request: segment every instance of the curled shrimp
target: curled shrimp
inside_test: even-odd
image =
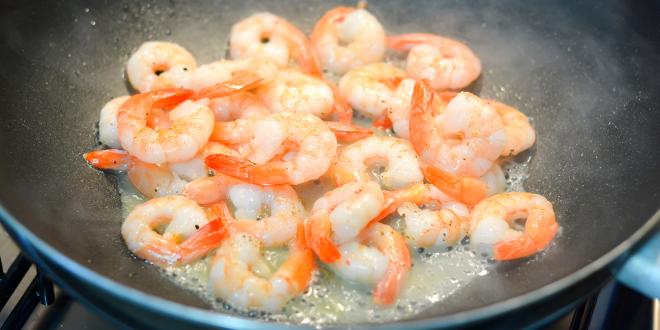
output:
[[[333,133],[322,120],[312,114],[289,112],[281,112],[257,119],[243,119],[227,123],[216,123],[212,137],[214,141],[235,145],[244,158],[231,157],[224,155],[211,155],[206,158],[207,166],[215,170],[252,183],[269,185],[286,184],[298,184],[319,178],[327,171],[336,154],[337,141]]]
[[[164,163],[185,161],[190,159],[206,145],[213,129],[214,121],[214,115],[207,106],[209,99],[227,96],[245,90],[256,87],[263,79],[258,75],[250,72],[242,72],[229,80],[209,87],[203,88],[196,92],[190,90],[177,88],[163,89],[134,95],[120,106],[117,116],[118,135],[122,148],[141,160],[148,163]],[[170,123],[165,127],[159,127],[153,128],[148,125],[148,116],[153,108],[165,108],[177,106],[167,113]]]
[[[383,60],[385,52],[385,32],[379,21],[366,10],[361,8],[337,7],[325,13],[323,17],[317,22],[310,37],[312,46],[318,57],[322,68],[337,74],[342,74],[353,68]]]
[[[464,237],[467,232],[467,226],[464,226],[463,218],[448,209],[433,210],[429,209],[421,209],[417,205],[410,203],[405,203],[397,210],[405,224],[403,232],[408,241],[417,246],[428,248],[436,246],[452,246],[458,243]]]
[[[513,156],[531,147],[535,141],[535,130],[530,124],[527,116],[515,108],[500,102],[492,100],[485,101],[496,110],[503,122],[507,135],[507,143],[501,155],[504,156]]]
[[[415,33],[392,36],[387,37],[387,46],[395,50],[408,52],[406,69],[409,75],[416,79],[428,79],[432,88],[437,90],[456,89],[461,89],[469,85],[479,77],[481,70],[481,62],[471,49],[461,42],[448,38],[431,34]]]
[[[251,235],[243,233],[232,234],[217,251],[210,264],[209,281],[209,288],[215,296],[224,300],[236,308],[247,309],[255,309],[273,312],[281,309],[290,300],[304,292],[308,285],[316,267],[312,251],[306,248],[304,229],[300,225],[296,238],[290,246],[288,257],[280,267],[273,273],[262,256],[262,247],[260,241]]]
[[[341,257],[336,245],[344,243],[357,237],[366,226],[382,209],[384,198],[379,186],[373,182],[354,182],[339,187],[326,193],[314,203],[311,213],[305,223],[308,244],[323,262],[333,262]]]
[[[223,218],[228,219],[227,223],[229,228],[232,232],[240,232],[247,233],[259,239],[264,246],[269,247],[284,246],[294,238],[298,224],[302,223],[303,215],[303,207],[295,191],[291,186],[284,185],[274,186],[263,186],[248,184],[242,181],[222,174],[191,181],[183,191],[183,195],[201,204],[221,203],[225,205],[230,204],[234,206],[233,214],[227,209]]]
[[[415,183],[421,183],[424,179],[419,160],[410,142],[406,140],[390,137],[371,136],[347,146],[342,149],[332,170],[335,181],[338,186],[351,181],[371,181],[370,169],[377,168],[384,169],[375,176],[385,189],[400,189]]]
[[[402,80],[406,78],[406,73],[402,70],[386,63],[375,63],[364,66],[357,67],[349,71],[340,79],[339,86],[339,91],[354,110],[367,117],[379,119],[385,117],[390,107],[399,106],[400,100],[397,92],[397,88]]]
[[[437,116],[435,123],[431,113],[431,106],[434,94],[429,85],[424,81],[418,81],[415,85],[412,100],[410,122],[410,140],[424,163],[454,174],[464,176],[478,177],[484,174],[501,154],[506,144],[507,136],[502,120],[495,110],[476,96],[467,92],[458,93],[447,105],[443,112]]]
[[[234,156],[239,154],[235,151],[218,143],[209,142],[196,157],[186,162],[165,164],[151,164],[142,161],[123,150],[111,149],[93,151],[83,154],[84,159],[95,169],[106,171],[126,171],[129,179],[135,188],[143,195],[150,198],[181,193],[188,181],[208,176],[208,170],[204,162],[204,158],[209,155],[222,153]]]
[[[184,83],[192,72],[196,69],[197,64],[194,58],[189,52],[179,45],[170,42],[154,41],[144,43],[132,54],[127,63],[126,71],[129,81],[134,88],[142,93],[164,88],[177,87],[182,87]]]
[[[322,80],[295,70],[280,70],[275,79],[270,82],[265,84],[257,89],[256,93],[268,109],[274,112],[282,112],[286,111],[295,112],[303,112],[312,114],[322,118],[327,118],[334,113],[335,105],[334,107],[335,99],[332,88]]]
[[[404,284],[411,265],[410,253],[403,236],[389,226],[381,223],[373,223],[361,232],[356,242],[351,242],[341,246],[342,253],[341,258],[329,266],[342,277],[354,280],[376,282],[373,299],[376,304],[387,305],[395,301]],[[388,265],[384,266],[386,260]]]
[[[498,260],[509,260],[527,257],[543,250],[550,244],[558,229],[552,204],[547,199],[540,195],[524,192],[509,192],[492,196],[478,203],[472,211],[470,221],[471,245],[478,250],[492,250],[494,258]],[[526,219],[523,232],[513,229],[515,221],[521,219]]]
[[[135,207],[122,224],[121,232],[129,250],[139,257],[161,266],[187,264],[202,257],[214,248],[218,246],[227,233],[221,220],[214,220],[209,222],[203,209],[194,202],[182,196],[173,195],[152,199]],[[155,230],[164,227],[162,234]]]
[[[291,58],[295,59],[302,71],[316,75],[320,73],[319,65],[305,34],[288,21],[270,13],[257,13],[234,24],[231,30],[229,45],[232,58],[237,59],[255,58],[269,60],[275,62],[280,68],[288,65]]]

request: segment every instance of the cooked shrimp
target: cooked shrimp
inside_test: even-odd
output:
[[[271,60],[281,67],[287,66],[291,58],[295,59],[302,71],[315,75],[320,72],[319,65],[305,34],[288,21],[270,13],[257,13],[235,24],[232,28],[230,38],[230,50],[232,58],[237,59],[255,58]]]
[[[234,206],[234,211],[228,224],[231,231],[243,232],[255,236],[267,247],[274,247],[286,245],[294,237],[298,223],[302,223],[304,210],[301,203],[292,187],[284,185],[276,186],[261,186],[248,184],[239,180],[222,174],[193,181],[188,184],[182,194],[187,197],[201,204],[222,203],[228,202]]]
[[[493,108],[471,93],[462,92],[452,99],[442,113],[437,116],[435,124],[431,114],[431,106],[434,94],[429,85],[424,81],[418,81],[415,85],[412,101],[410,123],[410,140],[424,163],[456,175],[475,177],[483,175],[500,155],[504,149],[507,137],[502,121],[497,113]]]
[[[468,223],[460,216],[448,209],[433,210],[429,209],[421,209],[416,205],[412,203],[405,203],[396,210],[401,215],[405,225],[403,232],[406,239],[414,245],[422,247],[447,246],[451,246],[457,243],[464,237],[467,232],[467,226],[463,226]],[[468,208],[465,208],[466,213]]]
[[[374,16],[364,9],[344,7],[337,7],[325,13],[323,17],[317,22],[310,37],[312,46],[318,57],[322,68],[337,74],[342,74],[353,68],[383,60],[385,52],[385,33],[381,24]]]
[[[281,112],[257,119],[243,119],[227,123],[216,123],[213,133],[212,139],[220,142],[238,145],[238,149],[245,159],[220,155],[212,155],[206,158],[207,166],[221,172],[247,181],[251,183],[271,185],[282,184],[298,184],[316,179],[325,174],[336,154],[337,140],[326,124],[319,118],[310,114],[286,112]]]
[[[411,264],[410,254],[404,238],[399,233],[389,226],[381,223],[374,223],[365,229],[358,238],[359,245],[352,242],[344,245],[340,248],[342,252],[341,258],[329,266],[342,277],[363,282],[377,282],[373,297],[375,304],[384,305],[394,303],[407,277]]]
[[[141,258],[161,266],[186,264],[203,256],[211,250],[219,245],[226,233],[221,221],[215,221],[209,222],[203,209],[194,202],[184,197],[174,195],[152,199],[135,207],[122,224],[121,233],[129,249],[136,255]],[[161,235],[156,229],[164,227]],[[210,222],[211,226],[206,227]]]
[[[114,98],[105,105],[101,110],[99,124],[99,141],[110,148],[120,148],[121,146],[118,138],[117,129],[117,113],[121,105],[129,99],[129,96],[123,96]]]
[[[310,215],[306,221],[307,242],[323,262],[334,262],[341,256],[336,246],[356,238],[371,220],[381,211],[383,204],[383,193],[375,182],[354,182],[339,187],[326,193],[315,202]]]
[[[142,44],[128,60],[126,70],[129,81],[133,87],[142,93],[164,88],[175,87],[182,87],[185,82],[196,68],[197,64],[193,56],[181,46],[170,42],[150,41]]]
[[[244,309],[255,309],[273,312],[281,309],[288,301],[304,292],[308,285],[316,267],[313,254],[306,246],[304,239],[304,231],[300,225],[296,239],[290,247],[288,257],[273,274],[262,255],[262,247],[260,241],[251,235],[243,233],[232,234],[217,251],[210,264],[209,281],[209,288],[214,295],[226,301],[234,307]]]
[[[387,115],[388,109],[393,106],[398,105],[399,100],[396,91],[399,84],[406,76],[406,73],[402,70],[386,63],[375,63],[352,69],[341,78],[339,84],[339,90],[351,107],[366,117],[379,119]]]
[[[332,170],[335,181],[338,186],[350,181],[369,181],[373,179],[369,169],[375,168],[383,168],[382,172],[376,175],[377,179],[385,189],[401,189],[415,183],[420,183],[424,180],[419,161],[414,149],[409,141],[391,137],[372,136],[347,146],[342,149]]]
[[[437,90],[456,89],[461,89],[468,86],[481,74],[481,63],[471,49],[461,42],[448,38],[432,34],[414,33],[387,37],[387,46],[398,51],[407,51],[408,53],[406,69],[409,75],[416,79],[428,79],[432,88]]]
[[[528,117],[517,109],[503,103],[492,100],[485,101],[496,110],[503,122],[507,135],[507,143],[501,155],[506,157],[515,155],[531,147],[535,141],[535,129],[530,125]]]
[[[470,222],[471,244],[477,250],[491,250],[496,260],[510,260],[530,256],[545,249],[549,245],[558,229],[552,204],[544,197],[536,194],[524,192],[509,192],[492,196],[482,201],[473,208]],[[512,229],[518,219],[526,219],[523,232]]]
[[[274,112],[284,112],[284,111],[309,113],[317,116],[321,118],[327,118],[333,113],[335,100],[332,89],[322,80],[295,70],[280,70],[273,81],[262,86],[257,89],[256,93],[268,109]]]
[[[237,152],[218,143],[209,142],[196,157],[186,162],[165,164],[155,164],[145,163],[123,150],[111,149],[93,151],[82,155],[87,162],[96,169],[106,171],[126,171],[129,179],[135,188],[143,195],[150,198],[181,193],[188,182],[195,179],[208,176],[208,170],[205,165],[204,158],[209,155],[221,153],[237,157]]]
[[[244,71],[234,74],[230,79],[195,92],[185,89],[174,88],[133,95],[130,99],[122,104],[117,116],[118,136],[123,149],[127,150],[130,154],[147,163],[158,163],[179,162],[191,159],[206,145],[213,129],[214,121],[214,115],[206,105],[209,101],[203,99],[223,97],[253,88],[264,79],[254,72]],[[153,108],[177,106],[168,113],[169,121],[167,127],[152,128],[147,125],[149,114]]]

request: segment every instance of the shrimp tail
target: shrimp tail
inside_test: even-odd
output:
[[[205,255],[210,251],[219,246],[228,235],[228,231],[223,218],[216,218],[205,225],[194,234],[179,245],[181,257],[179,263],[184,264],[191,260],[195,260]]]
[[[326,123],[330,129],[335,135],[338,141],[347,143],[362,139],[373,135],[373,132],[371,130],[350,124],[339,122],[327,121]]]
[[[433,125],[433,119],[431,115],[434,93],[427,80],[419,80],[415,82],[412,96],[411,105],[410,118],[409,122],[410,140],[416,152],[421,156],[429,147],[432,139],[436,136],[435,129]]]
[[[424,166],[423,170],[425,178],[435,186],[449,196],[459,201],[469,205],[474,205],[488,196],[488,188],[485,183],[477,178],[465,177],[458,176],[431,166]]]
[[[332,91],[334,100],[333,109],[338,121],[345,124],[350,125],[353,119],[353,110],[348,103],[335,84],[331,82],[326,82]]]
[[[212,99],[215,98],[223,97],[234,94],[241,91],[248,91],[260,86],[264,79],[262,76],[254,72],[246,70],[241,70],[233,73],[230,79],[212,86],[207,87],[200,90],[190,98],[197,100],[197,99],[208,98]]]
[[[341,255],[337,247],[331,238],[332,232],[332,225],[327,214],[322,214],[318,215],[312,215],[308,220],[306,224],[306,241],[311,249],[316,253],[320,260],[327,263],[331,263],[337,261],[341,256]]]
[[[223,219],[226,221],[231,221],[235,220],[226,202],[220,201],[209,206],[207,213],[208,219],[219,219],[217,218]]]
[[[543,228],[543,234],[538,236],[531,236],[523,234],[522,236],[505,240],[496,244],[493,249],[494,258],[500,261],[504,261],[528,257],[546,248],[550,243],[554,237],[558,229],[558,223],[554,223],[548,228]]]
[[[393,128],[393,124],[389,117],[385,116],[381,118],[374,120],[372,124],[374,127],[380,130],[385,130]]]
[[[300,224],[297,228],[297,233],[293,245],[292,253],[293,253],[281,267],[281,269],[285,269],[288,282],[294,284],[296,287],[296,291],[301,292],[308,286],[316,266],[313,252],[306,246],[304,225]]]
[[[408,202],[419,205],[427,201],[426,186],[420,183],[412,186],[408,188],[394,191],[384,191],[384,203],[383,208],[377,216],[370,221],[370,223],[378,222],[395,212],[403,203]]]
[[[380,243],[382,250],[387,252],[390,261],[388,265],[384,276],[377,285],[373,295],[374,303],[381,305],[389,305],[395,301],[404,283],[409,270],[411,266],[411,262],[410,253],[404,238],[395,230],[379,231],[378,235],[385,236],[389,236],[387,239],[381,240],[388,243]]]
[[[83,157],[89,165],[98,170],[126,171],[131,161],[131,157],[126,151],[117,149],[107,149],[105,150],[96,150],[83,154]]]
[[[206,157],[205,162],[208,167],[225,174],[254,184],[269,185],[289,184],[291,180],[288,175],[288,171],[284,163],[275,161],[264,164],[255,164],[246,159],[220,154],[214,154]]]
[[[192,90],[180,88],[166,88],[148,92],[148,94],[153,102],[151,108],[157,108],[170,109],[193,96],[194,92]]]

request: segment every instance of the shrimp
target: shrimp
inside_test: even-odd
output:
[[[486,100],[486,103],[493,107],[497,112],[502,120],[507,134],[507,142],[501,156],[513,156],[531,147],[535,141],[535,129],[530,125],[529,120],[526,115],[521,112],[517,109],[503,103],[492,100]]]
[[[368,118],[382,118],[387,115],[388,109],[398,102],[398,95],[396,91],[401,81],[406,78],[406,73],[402,70],[386,63],[375,63],[355,68],[349,71],[340,79],[339,86],[339,91],[347,101],[352,108]]]
[[[330,166],[336,154],[337,141],[333,133],[323,121],[314,115],[302,113],[283,112],[256,119],[243,119],[228,123],[216,123],[212,136],[212,140],[239,146],[238,150],[244,158],[231,157],[224,155],[211,155],[206,158],[206,165],[215,170],[252,183],[266,185],[289,184],[295,185],[319,178],[324,174]]]
[[[479,177],[491,168],[492,164],[502,153],[506,144],[507,136],[502,120],[495,110],[476,96],[467,92],[458,93],[447,105],[443,112],[438,115],[435,122],[431,115],[431,106],[434,94],[427,82],[419,80],[415,85],[412,100],[410,122],[410,139],[417,152],[424,163],[453,174],[461,176]]]
[[[120,96],[113,99],[104,105],[104,106],[101,110],[99,124],[99,141],[110,148],[120,148],[121,146],[118,138],[117,129],[117,113],[122,104],[128,100],[130,96]]]
[[[274,112],[283,112],[285,111],[310,113],[321,118],[326,118],[333,114],[335,107],[335,99],[332,88],[322,80],[305,74],[295,70],[280,70],[273,81],[262,86],[257,89],[256,93],[268,109]]]
[[[337,7],[325,13],[323,17],[317,22],[310,37],[312,46],[318,57],[322,68],[337,74],[342,74],[354,68],[368,64],[382,61],[385,54],[385,35],[384,28],[374,16],[363,8]]]
[[[481,62],[471,49],[461,42],[448,38],[432,34],[415,33],[387,37],[387,46],[395,50],[408,52],[406,70],[411,77],[417,79],[428,79],[432,88],[437,90],[460,89],[468,86],[479,77],[481,70]]]
[[[288,21],[272,14],[263,12],[255,14],[233,25],[229,41],[231,57],[235,59],[257,58],[272,61],[280,67],[284,67],[288,65],[291,58],[295,59],[302,71],[314,75],[320,75],[319,65],[315,55],[305,34]]]
[[[341,122],[327,121],[325,122],[328,127],[334,134],[338,142],[345,143],[349,143],[358,140],[366,138],[373,135],[373,131],[366,128],[361,127],[350,124],[346,124]]]
[[[298,224],[302,223],[304,210],[301,203],[292,187],[284,185],[278,186],[261,186],[248,184],[239,180],[219,173],[215,176],[196,180],[189,183],[184,190],[183,195],[201,204],[221,203],[230,202],[234,207],[234,211],[228,226],[232,232],[240,232],[247,233],[258,238],[265,247],[273,247],[284,246],[294,238]]]
[[[306,247],[304,230],[301,225],[297,231],[296,238],[289,249],[289,255],[282,265],[272,274],[262,255],[262,247],[260,241],[251,235],[243,233],[232,234],[217,251],[210,264],[209,279],[209,289],[215,296],[224,300],[236,308],[247,309],[256,309],[272,312],[280,310],[291,299],[303,293],[309,284],[316,267],[313,252]]]
[[[382,208],[384,200],[383,194],[378,184],[371,182],[354,182],[339,187],[326,193],[314,203],[311,213],[306,222],[307,241],[310,247],[319,257],[323,262],[333,262],[341,257],[337,245],[354,239],[379,212]]]
[[[135,188],[143,195],[150,198],[181,193],[188,182],[209,175],[203,159],[208,155],[222,153],[237,156],[237,152],[218,143],[209,142],[196,158],[181,163],[159,164],[145,163],[123,150],[111,149],[93,151],[83,154],[84,159],[95,169],[106,171],[126,171],[129,179]]]
[[[452,246],[459,242],[467,233],[467,225],[464,225],[465,222],[462,217],[448,209],[433,210],[429,209],[421,209],[416,205],[412,203],[404,203],[397,211],[402,217],[403,222],[405,223],[404,234],[408,241],[418,246],[427,248],[437,246]],[[465,211],[467,214],[467,207]]]
[[[182,196],[173,195],[155,198],[137,206],[127,217],[121,227],[121,233],[129,249],[137,256],[160,266],[181,265],[189,263],[202,257],[214,248],[220,245],[227,233],[221,220],[216,220],[209,222],[203,209],[194,202]],[[162,233],[157,232],[157,228],[164,228]]]
[[[182,87],[184,82],[188,79],[190,74],[197,68],[197,64],[194,58],[189,52],[179,45],[170,42],[154,41],[150,41],[142,44],[132,55],[128,60],[126,70],[129,81],[134,88],[142,93],[164,88],[177,87]]]
[[[382,167],[383,171],[376,176],[378,180],[385,189],[397,189],[404,188],[412,184],[423,182],[424,178],[419,161],[414,149],[409,141],[391,137],[372,136],[358,141],[342,149],[332,170],[335,181],[338,186],[351,181],[371,181],[370,168],[377,167]]]
[[[244,71],[233,75],[231,79],[200,90],[196,92],[190,90],[177,88],[163,89],[146,93],[134,95],[120,106],[117,116],[118,137],[122,147],[132,155],[147,163],[160,163],[177,162],[189,160],[205,146],[213,130],[214,120],[214,114],[206,105],[209,101],[203,99],[223,97],[256,87],[264,79],[256,73]],[[152,128],[147,125],[148,116],[153,108],[162,107],[169,107],[177,105],[168,114],[170,123],[165,127]]]
[[[365,282],[377,282],[373,295],[374,303],[381,305],[388,305],[395,301],[404,284],[411,265],[410,253],[402,235],[388,225],[378,223],[374,223],[361,232],[356,242],[351,242],[341,246],[342,255],[340,259],[328,265],[343,278]]]
[[[509,192],[492,196],[482,201],[473,208],[470,221],[471,244],[475,250],[484,250],[488,251],[492,248],[493,255],[496,260],[509,260],[527,257],[543,250],[550,244],[558,229],[552,204],[544,196],[526,192]],[[518,219],[526,219],[523,232],[512,229]]]

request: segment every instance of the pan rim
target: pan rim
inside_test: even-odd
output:
[[[21,223],[0,203],[0,221],[14,231],[20,240],[25,240],[41,255],[60,265],[63,271],[80,280],[94,285],[106,294],[112,295],[121,300],[145,307],[154,312],[191,323],[230,327],[238,329],[306,328],[299,325],[268,322],[185,305],[153,295],[117,282],[85,266],[62,253],[33,233]],[[631,235],[605,254],[584,266],[579,270],[535,290],[489,305],[451,314],[417,320],[398,320],[388,324],[382,323],[357,323],[356,327],[398,328],[403,325],[410,329],[420,329],[439,326],[448,327],[481,321],[513,311],[533,302],[541,300],[568,288],[610,264],[649,234],[660,221],[660,208],[646,222]],[[72,288],[68,288],[98,310],[94,303]],[[34,262],[48,270],[48,266],[38,260]],[[342,326],[342,324],[328,326],[329,328]],[[106,315],[106,310],[99,310]]]

